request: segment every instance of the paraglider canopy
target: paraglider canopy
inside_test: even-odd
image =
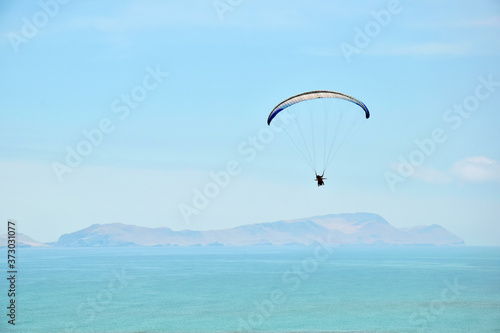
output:
[[[348,95],[342,93],[330,91],[312,91],[299,94],[291,97],[278,104],[271,112],[269,116],[267,122],[269,126],[274,118],[275,118],[278,113],[282,111],[288,107],[300,102],[309,100],[313,99],[324,98],[336,98],[345,100],[353,103],[359,106],[364,110],[366,118],[367,119],[371,116],[368,109],[364,103]]]

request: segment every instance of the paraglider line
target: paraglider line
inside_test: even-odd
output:
[[[313,113],[315,112],[309,112],[310,118],[311,129],[312,137],[312,154],[314,166],[314,170],[318,169],[317,168],[317,162],[315,148],[316,144],[315,137],[315,132],[314,128],[315,122],[314,124]]]
[[[337,149],[333,149],[339,145],[336,145],[339,128],[340,124],[342,121],[343,117],[343,113],[338,113],[339,117],[340,117],[336,123],[335,129],[333,133],[333,137],[331,142],[328,146],[329,148],[328,153],[326,156],[326,160],[324,166],[323,172],[324,172],[331,162],[332,156],[335,154],[332,152],[336,152]],[[326,146],[325,149],[326,151]]]
[[[302,141],[303,144],[305,148],[304,150],[305,150],[309,158],[310,164],[314,171],[317,169],[315,169],[313,160],[310,153],[309,154],[309,150],[307,150],[307,144],[303,134],[302,129],[299,123],[298,122],[297,118],[294,119],[297,125]]]
[[[292,138],[286,130],[284,127],[283,129],[286,134],[290,139],[295,146],[299,152],[300,154],[313,170],[316,174],[316,171],[314,167],[311,163],[307,158],[303,152],[299,147],[295,141]]]

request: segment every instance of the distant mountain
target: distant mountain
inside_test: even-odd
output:
[[[48,247],[49,245],[36,241],[29,237],[23,234],[19,233],[18,233],[16,238],[16,247]],[[0,234],[0,247],[6,247],[8,244],[8,238],[7,234]]]
[[[168,228],[150,228],[118,223],[100,225],[96,224],[73,233],[61,236],[54,246],[63,247],[104,247],[127,246],[162,246],[225,245],[234,246],[268,244],[275,245],[299,244],[306,245],[312,244],[318,241],[334,244],[354,244],[377,245],[389,244],[400,245],[465,245],[464,241],[444,228],[438,225],[424,226],[402,229],[395,228],[379,215],[367,213],[328,215],[300,219],[245,225],[229,229],[205,231],[193,231],[189,230],[175,231]]]

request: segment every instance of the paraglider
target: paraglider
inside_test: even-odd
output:
[[[332,161],[334,155],[356,128],[366,119],[370,118],[370,112],[364,103],[353,97],[339,92],[329,91],[310,91],[293,96],[278,104],[270,113],[267,120],[268,125],[279,123],[281,114],[288,113],[287,117],[283,117],[282,123],[277,126],[282,129],[292,142],[302,156],[313,170],[315,174],[318,187],[324,185],[324,175],[325,171]]]
[[[316,174],[316,177],[315,182],[316,180],[318,184],[318,188],[319,186],[323,186],[324,185],[324,181],[323,180],[327,178],[324,178],[324,174],[320,175],[322,176]]]

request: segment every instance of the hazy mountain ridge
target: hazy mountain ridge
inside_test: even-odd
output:
[[[345,214],[318,216],[300,219],[252,224],[227,229],[204,231],[197,231],[187,230],[175,231],[169,228],[150,228],[118,223],[100,225],[96,224],[73,233],[62,235],[54,245],[60,247],[97,247],[130,246],[161,246],[176,245],[181,246],[204,245],[223,245],[234,246],[268,244],[276,245],[297,244],[308,245],[319,241],[334,244],[360,244],[371,245],[380,244],[409,245],[465,245],[463,240],[439,225],[423,226],[400,229],[394,227],[379,215],[368,213],[356,213],[354,214]]]
[[[64,247],[107,247],[130,246],[186,246],[201,245],[205,246],[214,245],[240,246],[270,244],[275,245],[309,245],[318,241],[332,244],[347,245],[353,245],[357,244],[370,245],[465,245],[463,240],[441,226],[436,224],[425,226],[421,225],[410,228],[396,228],[379,215],[368,213],[356,213],[354,214],[334,214],[297,219],[244,225],[227,229],[203,231],[186,230],[176,231],[166,227],[156,228],[151,228],[119,223],[103,224],[95,224],[69,234],[62,235],[57,242],[45,244],[34,240],[23,234],[18,234],[17,241],[17,246],[24,247],[45,247],[49,246]],[[7,246],[7,235],[0,235],[0,247]]]
[[[49,245],[39,242],[19,232],[16,236],[16,247],[48,247]],[[4,247],[8,246],[8,238],[7,234],[0,234],[0,247]]]

